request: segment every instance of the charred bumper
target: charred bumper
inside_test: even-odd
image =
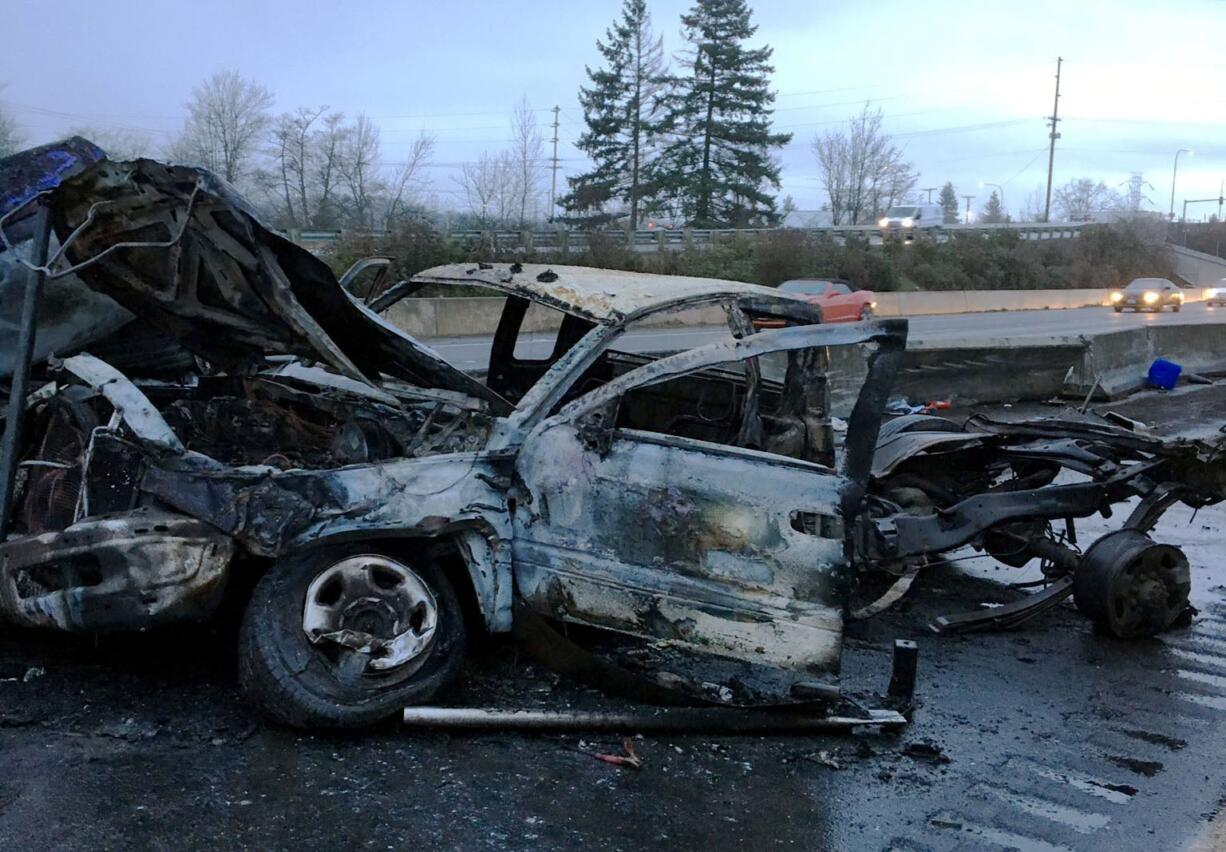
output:
[[[131,630],[184,621],[202,621],[212,614],[219,603],[235,546],[233,540],[205,523],[176,514],[138,509],[130,513],[81,521],[63,530],[11,540],[0,545],[0,617],[21,625],[79,631]]]

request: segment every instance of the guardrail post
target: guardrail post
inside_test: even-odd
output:
[[[563,256],[567,256],[569,253],[569,231],[565,230],[559,231],[559,248],[560,252]]]
[[[692,251],[693,247],[693,233],[691,227],[685,227],[683,230],[683,240],[685,251]]]
[[[526,229],[521,232],[521,242],[526,252],[530,254],[534,253],[534,235],[532,231]]]
[[[658,230],[655,234],[658,252],[662,253],[666,251],[666,232],[663,230]]]

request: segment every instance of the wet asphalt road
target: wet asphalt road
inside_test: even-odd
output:
[[[1127,312],[1117,314],[1109,308],[1097,307],[1075,309],[925,316],[910,318],[910,342],[946,343],[969,340],[998,342],[1002,340],[1073,336],[1123,330],[1157,324],[1172,325],[1226,323],[1226,309],[1207,307],[1200,303],[1191,303],[1177,313],[1168,310],[1158,314]],[[627,333],[619,339],[619,348],[637,352],[683,349],[722,339],[728,332],[723,326],[657,329]],[[429,338],[428,343],[452,363],[464,369],[485,369],[488,365],[490,340],[484,337]],[[556,335],[536,334],[522,337],[516,350],[524,357],[547,357]]]
[[[900,609],[852,627],[845,657],[845,688],[884,689],[893,638],[914,638],[921,644],[919,707],[912,725],[898,736],[652,736],[634,741],[644,766],[638,771],[609,766],[592,755],[622,749],[618,736],[410,733],[394,725],[358,736],[313,736],[269,728],[251,721],[235,693],[232,625],[148,636],[77,638],[18,631],[0,632],[0,849],[300,849],[729,849],[1181,849],[1203,833],[1226,795],[1226,602],[1226,508],[1176,508],[1167,515],[1154,537],[1185,547],[1194,570],[1195,623],[1154,640],[1126,644],[1098,635],[1069,604],[1012,633],[937,638],[925,628],[933,616],[1010,600],[1020,594],[993,581],[1030,579],[1033,569],[998,569],[974,558],[928,571]],[[485,642],[475,654],[451,703],[476,706],[614,708],[622,704],[528,664],[505,642]],[[1213,387],[1184,406],[1217,423],[1226,418],[1226,387]],[[1170,413],[1170,398],[1151,394],[1123,410]],[[1084,542],[1110,527],[1098,519],[1082,528]]]
[[[230,633],[74,641],[17,633],[0,638],[3,673],[18,679],[0,683],[0,848],[124,849],[273,848],[634,849],[1178,849],[1202,832],[1226,789],[1221,757],[1226,742],[1226,610],[1218,575],[1202,573],[1195,598],[1202,611],[1193,627],[1150,642],[1122,644],[1097,635],[1069,608],[1012,634],[933,638],[923,626],[933,614],[1006,600],[1018,594],[948,569],[926,578],[908,608],[852,630],[844,682],[881,689],[887,674],[889,640],[910,636],[921,642],[921,706],[911,727],[899,736],[771,737],[656,736],[635,740],[642,770],[620,769],[593,759],[594,751],[620,752],[618,737],[493,734],[461,736],[386,730],[349,737],[306,736],[254,725],[235,697]],[[504,645],[481,651],[454,701],[511,706],[612,707],[616,703],[524,664]],[[1178,516],[1174,540],[1195,539],[1192,564],[1203,571],[1219,549],[1223,518],[1202,513],[1190,531]]]

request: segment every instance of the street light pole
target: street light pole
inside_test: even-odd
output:
[[[1180,153],[1188,153],[1191,157],[1194,153],[1191,149],[1181,148],[1175,153],[1172,180],[1172,184],[1170,200],[1170,207],[1168,217],[1172,222],[1174,219],[1174,209],[1176,186],[1177,172]]]
[[[964,223],[969,225],[970,219],[970,202],[976,197],[972,195],[963,195],[962,197],[966,200],[965,217]]]

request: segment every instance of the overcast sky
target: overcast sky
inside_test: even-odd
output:
[[[1051,113],[1056,56],[1065,57],[1055,183],[1087,175],[1116,187],[1134,171],[1144,172],[1152,209],[1168,209],[1173,157],[1179,147],[1196,150],[1181,159],[1176,199],[1216,197],[1226,172],[1226,3],[1221,0],[1095,0],[942,2],[938,0],[756,0],[756,44],[774,47],[777,129],[796,134],[783,153],[783,188],[802,209],[816,209],[824,199],[810,145],[813,135],[838,126],[867,100],[883,109],[885,121],[921,174],[920,187],[953,181],[959,192],[976,194],[976,209],[991,191],[979,182],[1002,184],[1012,210],[1045,181],[1047,133],[1042,117]],[[232,69],[271,88],[279,110],[323,103],[352,115],[364,111],[382,127],[384,159],[394,163],[422,127],[438,137],[432,185],[439,198],[457,204],[454,165],[507,144],[509,109],[524,94],[548,125],[553,104],[561,106],[560,155],[564,172],[582,168],[582,157],[572,144],[583,125],[575,94],[587,64],[599,61],[594,44],[620,9],[620,0],[473,0],[327,3],[308,0],[229,0],[193,3],[78,0],[4,0],[5,47],[0,57],[0,96],[33,142],[47,141],[80,124],[128,128],[151,137],[160,149],[183,122],[183,104],[195,84],[215,71]],[[670,54],[680,46],[679,17],[689,0],[649,0],[654,22]],[[1190,207],[1189,218],[1217,211],[1215,204]]]

